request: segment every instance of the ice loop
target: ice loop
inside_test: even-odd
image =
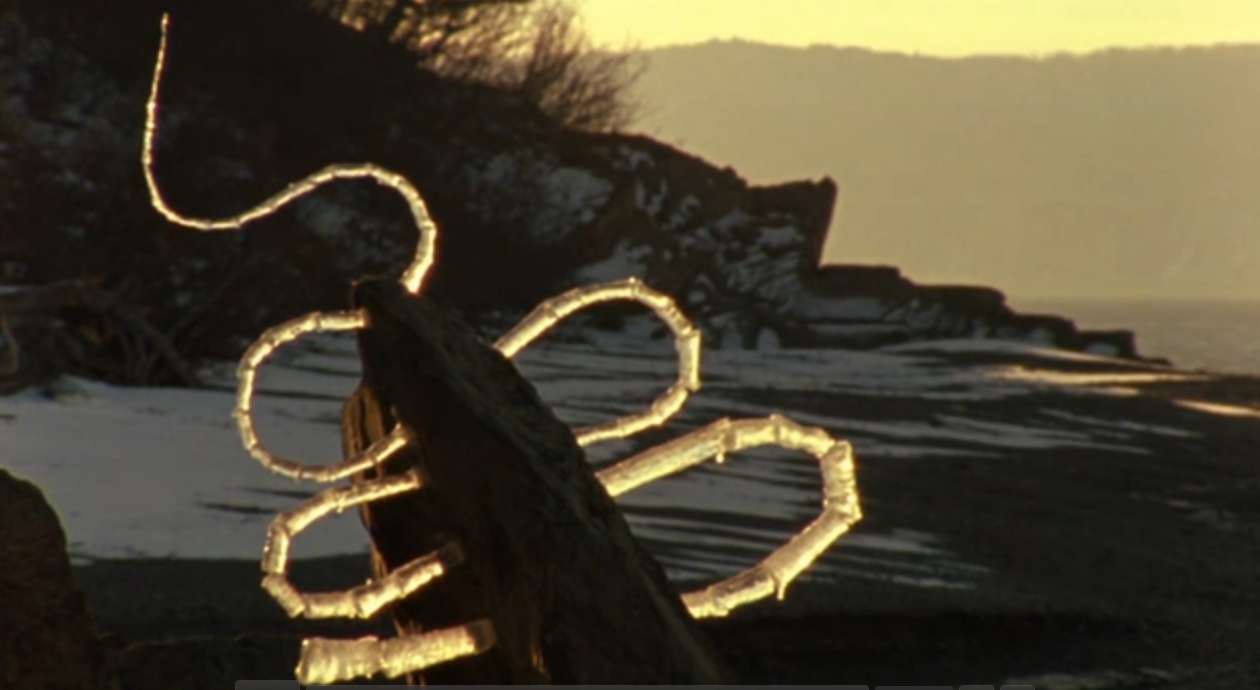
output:
[[[814,521],[756,565],[706,588],[682,595],[683,602],[694,617],[721,616],[741,605],[773,595],[782,597],[788,585],[861,518],[853,454],[849,443],[834,439],[823,429],[802,426],[777,414],[762,418],[717,420],[708,426],[634,455],[595,474],[613,497],[712,459],[721,462],[727,454],[759,446],[776,446],[807,453],[819,462],[823,495],[822,510]],[[338,592],[303,593],[289,582],[287,572],[291,542],[306,528],[329,514],[423,488],[426,480],[420,470],[326,490],[293,509],[279,513],[269,527],[262,559],[263,587],[293,618],[368,618],[448,573],[464,559],[459,543],[449,543],[361,586]],[[618,282],[577,288],[543,302],[494,346],[509,359],[570,315],[593,304],[613,300],[636,301],[652,310],[672,330],[680,364],[676,381],[644,411],[574,432],[580,445],[627,437],[667,422],[701,386],[701,334],[669,297],[632,278]],[[146,112],[141,159],[152,206],[171,222],[200,231],[231,231],[271,214],[325,184],[340,179],[369,178],[398,192],[408,205],[418,231],[417,251],[399,279],[409,293],[418,295],[435,260],[437,229],[418,190],[403,176],[370,163],[327,166],[238,215],[217,219],[187,217],[172,209],[163,198],[153,172],[154,144],[158,133],[159,95],[166,53],[169,17],[165,15]],[[322,684],[381,674],[393,677],[489,650],[496,643],[492,623],[479,619],[454,627],[384,640],[371,637],[350,640],[304,639],[295,675],[304,684]],[[267,450],[255,431],[251,408],[258,368],[280,347],[307,334],[370,328],[365,311],[312,313],[267,330],[244,354],[237,372],[239,382],[234,412],[244,449],[270,471],[297,479],[331,484],[377,466],[409,442],[401,424],[358,456],[320,466],[278,457]]]

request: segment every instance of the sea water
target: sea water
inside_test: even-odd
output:
[[[1022,300],[1013,305],[1018,311],[1060,315],[1073,320],[1079,327],[1089,329],[1124,329],[1136,332],[1138,351],[1143,355],[1168,358],[1179,368],[1260,375],[1260,301],[1206,301],[1073,299],[1069,300]]]

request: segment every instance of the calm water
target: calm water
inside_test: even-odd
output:
[[[1058,314],[1073,319],[1080,327],[1094,329],[1128,329],[1136,332],[1139,350],[1144,355],[1166,357],[1179,367],[1260,375],[1260,301],[1235,302],[1187,301],[1154,301],[1070,300],[1054,301],[1030,300],[1015,302],[1016,310]]]

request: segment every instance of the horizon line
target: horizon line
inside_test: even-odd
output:
[[[1085,49],[1058,49],[1051,51],[979,51],[971,53],[949,53],[874,47],[852,44],[823,43],[817,42],[805,44],[780,43],[741,37],[714,37],[700,41],[663,44],[647,47],[641,46],[636,50],[645,53],[675,49],[698,48],[713,45],[744,45],[800,51],[821,50],[854,51],[880,55],[949,60],[996,58],[1038,60],[1069,57],[1080,58],[1109,53],[1151,53],[1167,51],[1206,51],[1226,49],[1260,49],[1260,41],[1229,41],[1182,43],[1118,44]]]

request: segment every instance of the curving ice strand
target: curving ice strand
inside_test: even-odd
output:
[[[410,595],[462,559],[456,545],[405,564],[386,576],[347,591],[303,594],[289,583],[286,574],[290,540],[328,513],[420,488],[421,476],[412,474],[325,491],[296,510],[279,514],[270,526],[262,560],[263,586],[291,616],[326,617],[369,617],[382,607]],[[329,182],[341,179],[369,178],[400,193],[410,209],[419,233],[415,255],[400,280],[409,292],[417,295],[434,260],[437,230],[417,189],[403,176],[372,164],[328,166],[290,186],[251,209],[226,219],[204,219],[185,216],[171,209],[162,196],[153,169],[160,86],[166,55],[169,15],[162,15],[161,36],[146,113],[141,160],[152,206],[171,222],[202,231],[236,230]],[[304,639],[296,675],[303,684],[328,683],[381,673],[393,677],[489,649],[495,641],[488,622],[482,621],[449,630],[382,641],[372,638],[345,640]],[[373,467],[407,444],[406,432],[400,425],[354,459],[321,467],[312,467],[278,457],[261,445],[252,420],[252,402],[258,368],[277,348],[309,333],[354,330],[366,326],[366,313],[360,311],[310,314],[269,329],[247,350],[238,369],[238,389],[234,413],[244,448],[268,470],[298,479],[332,483]]]
[[[415,221],[419,236],[414,257],[402,275],[401,282],[413,294],[419,294],[423,280],[435,260],[437,229],[418,190],[405,177],[374,164],[340,164],[328,166],[295,183],[243,213],[223,219],[205,219],[186,216],[171,209],[162,197],[153,172],[153,151],[157,133],[160,85],[165,63],[169,16],[163,13],[158,54],[146,108],[146,120],[143,134],[142,164],[152,206],[170,222],[203,231],[238,230],[246,224],[274,213],[283,206],[327,183],[341,179],[369,178],[398,192],[406,202]]]
[[[651,308],[673,332],[679,361],[679,372],[676,382],[644,412],[623,417],[608,423],[582,428],[574,431],[580,445],[586,445],[600,441],[627,437],[648,428],[661,425],[682,408],[689,394],[700,389],[700,333],[682,313],[670,297],[649,288],[636,278],[631,277],[625,280],[594,286],[576,288],[544,302],[536,308],[508,333],[499,339],[494,346],[509,359],[572,313],[597,303],[615,300],[637,301]]]
[[[775,594],[782,597],[787,585],[861,518],[852,449],[820,429],[803,427],[777,414],[763,419],[723,420],[636,455],[596,473],[612,497],[714,458],[721,464],[726,454],[768,444],[808,452],[819,461],[824,496],[822,513],[809,526],[752,568],[698,591],[682,595],[689,612],[697,617],[726,615],[733,608]],[[268,529],[262,557],[263,587],[291,616],[369,618],[387,606],[413,594],[463,561],[459,545],[453,542],[357,587],[337,592],[301,593],[286,576],[292,540],[313,524],[333,513],[423,488],[424,482],[421,470],[327,489],[295,508],[278,514]],[[578,288],[543,302],[494,346],[509,359],[573,313],[594,304],[612,300],[634,300],[650,308],[673,331],[679,365],[677,380],[644,411],[574,432],[580,445],[625,437],[664,423],[681,409],[690,393],[700,390],[700,333],[670,298],[631,278],[618,282]],[[402,176],[372,164],[327,166],[243,213],[223,219],[192,218],[175,212],[163,199],[153,171],[153,152],[157,131],[158,99],[166,52],[169,16],[163,15],[158,53],[146,113],[141,160],[152,206],[171,222],[202,231],[236,230],[337,179],[369,178],[400,193],[411,210],[419,234],[415,255],[399,280],[411,294],[418,294],[435,257],[437,229],[418,190]],[[323,684],[379,674],[393,677],[489,650],[495,643],[494,628],[486,619],[451,628],[384,640],[368,637],[353,640],[305,639],[295,674],[303,684]],[[237,371],[239,383],[233,412],[244,449],[268,470],[296,479],[332,484],[371,469],[408,444],[409,432],[400,424],[359,455],[339,462],[313,467],[268,452],[259,438],[251,415],[258,370],[278,348],[310,333],[354,331],[369,326],[364,310],[311,313],[267,330],[244,354]]]
[[[286,577],[292,539],[316,522],[334,512],[339,513],[348,508],[415,490],[424,485],[421,476],[414,470],[406,474],[323,491],[292,510],[279,513],[269,527],[261,564],[264,573],[263,586],[281,605],[291,617],[322,618],[369,618],[385,605],[399,598],[405,597],[462,560],[462,553],[455,544],[435,553],[414,560],[383,577],[356,588],[330,596],[326,594],[304,594],[293,588]]]
[[[304,685],[312,685],[370,676],[380,673],[391,678],[456,659],[481,653],[494,647],[495,635],[492,624],[487,620],[479,620],[471,623],[426,633],[382,640],[372,636],[351,640],[315,638],[303,640],[300,661],[295,673]]]
[[[413,470],[405,474],[326,490],[294,509],[279,513],[269,528],[262,561],[264,589],[275,598],[291,617],[322,618],[370,618],[389,604],[408,597],[461,562],[464,557],[457,544],[450,543],[366,583],[344,591],[321,593],[301,593],[287,579],[287,567],[292,539],[315,522],[333,512],[418,489],[424,484],[419,471]],[[380,673],[392,677],[486,650],[493,645],[494,636],[488,622],[483,621],[437,632],[382,641],[374,637],[352,640],[304,639],[295,675],[304,685],[331,683]]]
[[[247,451],[266,468],[276,473],[296,479],[328,483],[343,479],[376,466],[406,444],[406,431],[399,425],[360,455],[342,462],[319,467],[313,467],[279,457],[266,449],[258,437],[252,417],[252,400],[255,390],[258,369],[279,347],[310,333],[345,331],[363,328],[366,324],[366,315],[361,311],[354,312],[312,313],[269,329],[244,353],[237,371],[238,385],[235,408],[233,412],[243,444]]]
[[[722,464],[727,453],[769,445],[807,452],[819,461],[824,496],[822,514],[801,532],[754,567],[704,589],[683,595],[683,600],[694,617],[723,616],[736,607],[775,594],[782,598],[788,584],[861,518],[852,452],[849,443],[834,440],[822,429],[801,426],[776,414],[765,418],[735,420],[721,419],[701,429],[633,456],[597,473],[598,477],[613,497],[671,474],[691,468],[712,458]]]

